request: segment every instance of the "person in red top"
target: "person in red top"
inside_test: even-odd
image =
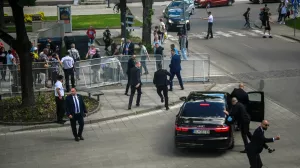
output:
[[[93,44],[94,42],[95,36],[96,38],[96,31],[95,30],[91,25],[87,31],[87,33],[86,33],[88,37],[90,40],[90,44]]]

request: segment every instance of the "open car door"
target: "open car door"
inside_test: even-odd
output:
[[[227,93],[225,93],[226,97],[226,103],[227,107],[226,108],[227,112],[228,110],[229,112],[232,107],[232,102],[231,101],[232,97],[231,99],[231,94]]]
[[[248,92],[249,99],[249,103],[247,109],[247,110],[251,117],[251,121],[260,122],[263,120],[264,120],[265,112],[264,92],[258,91],[254,91],[252,92]]]

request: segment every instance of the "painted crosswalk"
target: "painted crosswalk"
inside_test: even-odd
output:
[[[265,33],[261,30],[254,29],[252,30],[244,30],[226,31],[219,31],[219,30],[214,32],[214,38],[229,38],[238,37],[243,38],[256,37],[263,37],[261,36]],[[203,39],[207,36],[207,32],[202,32],[198,33],[189,33],[188,35],[188,39],[191,40]],[[169,35],[168,34],[168,38],[169,40],[178,41],[178,37],[177,36]],[[289,42],[295,42],[295,41],[284,38],[278,38]],[[273,37],[277,38],[279,36],[275,35]]]

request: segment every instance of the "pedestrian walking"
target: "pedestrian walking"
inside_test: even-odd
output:
[[[164,35],[166,30],[165,23],[164,23],[162,18],[160,19],[159,32],[158,30],[159,39],[162,45],[164,42]]]
[[[206,18],[201,18],[204,20],[208,20],[208,30],[206,39],[208,39],[210,35],[210,38],[213,38],[213,31],[212,30],[214,19],[212,14],[211,11],[206,12],[208,13],[208,17]]]
[[[153,83],[155,84],[157,91],[157,93],[161,99],[162,104],[164,101],[165,103],[166,110],[169,110],[168,101],[168,88],[169,80],[168,82],[167,76],[171,76],[171,75],[167,70],[163,69],[161,64],[158,64],[158,69],[154,74]],[[161,92],[163,92],[163,96],[162,94]]]
[[[243,153],[246,153],[246,146],[248,145],[248,141],[247,137],[251,140],[252,135],[249,130],[250,124],[251,119],[249,114],[247,112],[245,106],[241,103],[238,102],[237,98],[233,97],[232,100],[232,107],[230,113],[225,110],[224,113],[229,116],[232,116],[235,120],[239,121],[241,128],[241,134],[244,144],[245,150],[239,152]]]
[[[244,89],[244,85],[245,84],[241,83],[239,84],[239,88],[236,88],[232,91],[231,96],[232,97],[236,97],[238,101],[238,102],[242,103],[245,107],[246,111],[247,110],[249,102],[249,98],[248,94]],[[236,131],[239,131],[241,126],[239,122],[240,121],[236,121]]]
[[[263,120],[260,126],[254,131],[251,141],[247,146],[247,157],[248,157],[251,168],[262,168],[263,164],[260,157],[260,153],[262,152],[263,148],[268,149],[269,153],[270,153],[276,150],[270,148],[266,143],[276,142],[274,141],[276,140],[280,140],[280,136],[278,135],[273,138],[265,138],[264,133],[269,127],[269,123],[267,120]]]
[[[80,66],[79,68],[80,64],[79,66],[80,56],[78,51],[75,47],[75,44],[73,43],[71,44],[71,48],[72,49],[68,50],[70,54],[70,55],[73,59],[75,63],[75,64],[76,80],[80,80],[80,76],[79,78],[80,72]]]
[[[180,44],[179,42],[180,45],[181,55],[183,59],[183,60],[187,60],[188,59],[187,56],[186,43],[187,45],[187,36],[185,35],[181,35],[180,38]]]
[[[98,48],[96,48],[96,52],[93,56],[91,62],[92,76],[93,74],[92,79],[93,83],[99,83],[100,81],[100,74],[101,62],[100,49]]]
[[[252,10],[248,7],[246,11],[243,15],[245,17],[245,21],[244,28],[251,28],[250,23],[250,10]]]
[[[86,33],[89,39],[89,43],[90,45],[94,43],[94,40],[96,36],[96,32],[95,29],[91,26],[90,26],[87,31]]]
[[[128,61],[127,65],[127,69],[126,73],[128,78],[125,92],[125,95],[129,96],[128,94],[129,86],[130,88],[131,78],[131,69],[134,68],[136,63],[135,64],[136,55],[133,55]]]
[[[141,74],[142,72],[143,67],[145,72],[144,73],[145,75],[149,74],[148,69],[146,63],[146,57],[150,62],[150,58],[148,52],[146,48],[142,43],[141,41],[139,44],[140,48],[141,62]]]
[[[65,113],[64,102],[65,104],[64,99],[64,94],[63,81],[63,77],[64,76],[61,75],[57,76],[57,80],[55,84],[54,90],[55,94],[56,110],[57,118],[57,122],[63,124],[66,122],[64,120],[63,122],[63,117]]]
[[[155,52],[154,54],[156,66],[156,70],[158,70],[158,64],[162,64],[163,56],[163,52],[164,48],[158,43],[156,43],[155,46]]]
[[[171,50],[171,54],[172,56],[170,66],[169,64],[171,76],[170,77],[170,87],[169,91],[172,91],[173,89],[173,80],[176,74],[176,76],[179,82],[181,89],[182,90],[184,90],[184,88],[181,75],[180,71],[182,70],[181,67],[181,60],[179,55],[175,54],[175,50]]]
[[[55,53],[54,53],[50,56],[49,57],[49,61],[50,67],[49,67],[51,75],[51,82],[52,86],[54,86],[56,81],[59,74],[59,60],[60,62],[59,56]]]
[[[71,53],[67,52],[67,55],[61,59],[60,64],[63,65],[63,69],[65,76],[66,88],[66,92],[69,92],[70,90],[70,83],[69,85],[70,75],[71,77],[71,84],[73,89],[75,86],[74,69],[74,60],[71,56],[70,58],[70,54]]]
[[[74,88],[71,89],[71,94],[66,97],[66,113],[70,121],[73,135],[75,139],[75,141],[84,140],[83,136],[82,135],[84,127],[84,117],[86,116],[87,112],[85,104],[81,95],[77,94],[76,89]],[[76,122],[78,122],[79,126],[78,132],[77,133]]]
[[[285,24],[285,22],[287,15],[287,9],[286,5],[283,5],[281,8],[281,14],[280,12],[281,17],[281,21],[280,24]]]
[[[136,62],[135,67],[134,67],[130,70],[131,76],[130,84],[131,88],[131,92],[129,100],[128,109],[129,110],[131,109],[133,98],[135,94],[136,90],[137,91],[137,95],[136,104],[137,107],[140,106],[140,101],[142,92],[141,89],[142,85],[141,80],[141,75],[140,68],[141,64],[140,62]]]
[[[269,38],[273,38],[271,35],[271,28],[270,23],[274,23],[273,22],[270,17],[271,17],[271,13],[267,13],[265,14],[266,16],[264,20],[265,24],[265,26],[263,38],[267,38],[265,34],[267,31],[269,35]]]

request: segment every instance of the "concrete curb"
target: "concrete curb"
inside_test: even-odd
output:
[[[296,41],[300,43],[300,39],[296,38],[295,38],[292,36],[284,35],[280,35],[283,37]]]
[[[101,118],[92,120],[88,120],[83,123],[87,124],[91,124],[95,123],[100,122],[117,119],[125,117],[133,116],[136,115],[150,112],[156,110],[164,108],[164,105],[160,105],[152,108],[147,109],[133,112],[126,114],[117,115],[109,117]],[[33,127],[20,129],[18,130],[10,131],[10,130],[5,133],[12,132],[18,132],[34,130],[41,129],[57,128],[61,128],[70,126],[69,122],[68,124],[61,125],[57,124],[45,125],[47,124],[41,125],[34,125]],[[205,89],[205,91],[209,91],[210,90],[217,85],[215,84],[217,83],[213,83]],[[183,102],[179,100],[171,103],[170,104],[171,106],[175,105],[181,102]]]

